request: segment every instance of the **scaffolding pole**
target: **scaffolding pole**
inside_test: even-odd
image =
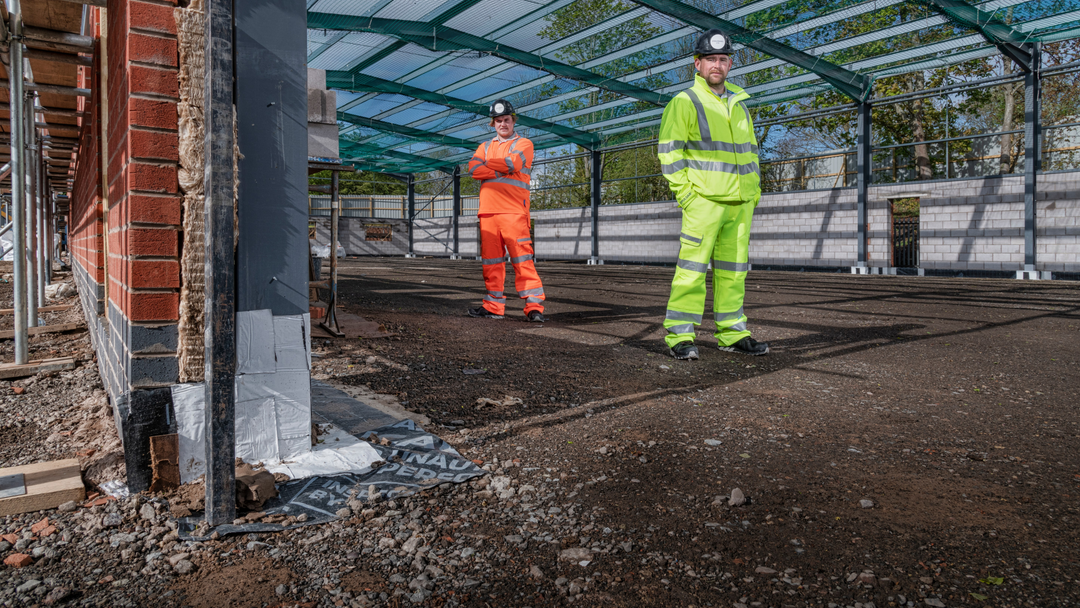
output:
[[[8,66],[11,108],[9,113],[11,141],[10,147],[11,155],[10,167],[11,175],[11,214],[14,225],[13,244],[14,298],[15,318],[14,322],[15,364],[28,364],[28,308],[26,284],[25,235],[25,142],[23,124],[23,56],[21,0],[9,0],[10,62]]]
[[[46,239],[47,228],[46,221],[46,201],[48,197],[48,185],[46,173],[46,165],[44,155],[40,145],[35,150],[35,168],[37,176],[37,195],[35,199],[36,205],[37,241],[36,245],[38,273],[37,277],[39,306],[44,307],[46,303],[45,289],[49,281],[49,262],[50,256],[47,248]]]
[[[25,198],[26,218],[26,255],[28,259],[26,278],[28,298],[28,327],[38,326],[38,308],[41,304],[38,294],[37,228],[36,203],[38,186],[35,150],[38,144],[33,111],[32,93],[25,93],[23,99],[25,112],[23,113],[26,142],[24,157],[24,173],[26,174],[27,194]]]

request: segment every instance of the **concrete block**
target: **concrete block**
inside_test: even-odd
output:
[[[339,150],[338,129],[336,124],[308,123],[308,156],[324,157],[329,158],[339,158]]]

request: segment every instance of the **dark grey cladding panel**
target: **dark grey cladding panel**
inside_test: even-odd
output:
[[[307,126],[306,5],[295,0],[249,0],[235,4],[238,143],[242,156],[239,162],[239,238],[237,256],[237,311],[271,309],[274,315],[302,314],[308,312],[308,271]]]

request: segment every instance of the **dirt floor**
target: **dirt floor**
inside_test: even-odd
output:
[[[770,342],[771,354],[753,358],[717,351],[709,322],[698,337],[702,360],[682,363],[668,357],[661,326],[672,268],[540,262],[550,322],[527,324],[516,300],[502,321],[466,317],[484,294],[479,262],[436,259],[363,258],[343,260],[339,293],[343,309],[380,323],[394,335],[381,339],[315,340],[313,376],[428,417],[427,428],[492,473],[478,481],[432,489],[416,497],[352,506],[352,515],[333,523],[274,534],[247,534],[195,544],[178,541],[161,498],[137,496],[125,501],[0,519],[0,556],[32,551],[33,565],[0,568],[0,606],[66,602],[87,606],[431,606],[763,607],[1080,606],[1080,415],[1080,283],[750,272],[745,308],[756,339]],[[91,431],[111,425],[85,332],[32,340],[32,356],[73,354],[81,365],[71,372],[0,383],[0,467],[42,457],[81,454],[92,444],[113,455],[116,437],[95,438]],[[45,515],[59,532],[46,540],[27,531]],[[10,340],[0,350],[10,361]]]
[[[749,358],[718,351],[708,323],[699,334],[702,360],[678,363],[666,355],[661,326],[672,269],[660,267],[540,263],[549,323],[526,324],[515,301],[502,321],[465,317],[484,294],[479,265],[469,261],[380,259],[347,260],[342,264],[340,292],[345,309],[381,323],[400,337],[363,345],[408,371],[368,371],[334,343],[319,344],[328,359],[355,366],[329,370],[339,381],[397,395],[404,405],[445,426],[471,428],[469,448],[541,473],[555,467],[581,486],[573,498],[582,510],[598,513],[597,527],[648,532],[647,551],[675,555],[678,562],[645,567],[636,559],[607,564],[607,572],[625,582],[606,590],[618,605],[729,605],[740,600],[780,607],[788,594],[842,602],[867,592],[881,606],[935,592],[951,605],[977,603],[984,595],[992,605],[1079,605],[1080,505],[1080,286],[1075,283],[751,271],[747,283],[746,309],[755,338],[770,342],[768,357]],[[734,576],[680,586],[668,584],[664,570],[702,570],[717,561]],[[507,395],[521,398],[523,405],[477,407],[478,398],[501,400]],[[737,487],[748,497],[747,505],[731,507],[725,498]],[[777,571],[771,589],[760,590],[761,567]]]

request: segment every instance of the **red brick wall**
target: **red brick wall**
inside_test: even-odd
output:
[[[75,166],[75,178],[71,195],[68,244],[73,264],[78,264],[85,272],[89,279],[99,284],[104,282],[103,236],[100,165],[99,139],[100,127],[98,119],[100,100],[97,88],[100,60],[100,53],[95,51],[93,67],[79,67],[78,87],[93,89],[94,95],[89,98],[78,98],[79,109],[82,113],[80,123],[80,145]]]
[[[173,16],[174,1],[108,0],[109,125],[108,132],[109,249],[108,253],[109,299],[131,322],[169,322],[178,320],[180,275],[179,264],[179,233],[181,221],[181,200],[177,179],[178,157],[177,111],[178,93],[178,58],[175,22]]]

